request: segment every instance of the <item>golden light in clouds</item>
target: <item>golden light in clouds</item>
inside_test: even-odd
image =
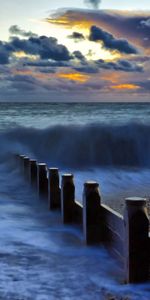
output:
[[[101,59],[108,61],[112,61],[120,58],[121,57],[120,53],[116,51],[112,51],[104,49],[102,43],[96,43],[88,40],[89,32],[89,30],[92,24],[92,22],[84,20],[81,19],[81,23],[73,20],[69,20],[67,15],[64,15],[59,17],[46,19],[46,20],[49,24],[49,29],[50,31],[52,25],[53,32],[53,35],[57,38],[59,42],[65,45],[71,52],[75,51],[79,51],[88,59],[96,60]],[[77,42],[72,39],[68,38],[73,32],[80,32],[85,38],[85,40],[84,40]],[[91,53],[91,55],[90,56],[87,54]],[[59,25],[59,29],[58,31],[58,27]]]
[[[63,78],[68,80],[79,81],[77,82],[82,83],[86,82],[89,78],[89,77],[88,75],[84,75],[79,73],[59,73],[57,75],[59,78]]]
[[[30,58],[31,60],[35,60],[40,56],[28,54],[23,51],[17,51],[19,52],[15,52],[14,51],[13,56],[15,56],[15,57],[20,59],[21,58]]]
[[[111,72],[110,73],[104,74],[101,75],[101,79],[103,80],[110,81],[112,83],[118,83],[120,79],[120,74],[119,73]]]
[[[93,20],[87,19],[87,16],[86,16],[79,12],[69,10],[69,11],[60,12],[60,14],[55,14],[48,18],[46,18],[46,21],[51,24],[64,26],[70,28],[78,28],[89,29],[90,26],[93,25]]]
[[[35,72],[34,70],[26,69],[27,70],[23,69],[19,70],[14,69],[13,72],[14,75],[28,75],[32,76],[37,79],[44,80],[49,80],[55,78],[63,78],[63,79],[75,81],[79,83],[83,83],[87,81],[90,77],[90,76],[78,73],[61,73],[51,74],[47,73]]]
[[[119,90],[135,90],[140,89],[140,86],[133,84],[118,84],[120,85],[111,86],[111,88]]]
[[[113,52],[104,49],[100,43],[96,43],[85,40],[77,43],[70,39],[68,39],[67,38],[62,40],[63,42],[65,39],[65,44],[71,52],[76,51],[80,51],[87,59],[88,60],[95,60],[102,59],[106,61],[113,61],[120,58],[121,57],[119,53],[116,51],[111,51]],[[70,34],[72,33],[71,31]]]

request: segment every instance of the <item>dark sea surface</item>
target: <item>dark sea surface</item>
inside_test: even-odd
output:
[[[0,252],[0,299],[22,300],[81,299],[91,300],[100,299],[109,299],[109,295],[115,295],[117,300],[128,299],[150,300],[150,289],[149,285],[128,286],[123,284],[123,275],[108,255],[104,249],[85,247],[82,234],[75,228],[62,226],[58,213],[48,213],[46,204],[39,201],[36,195],[24,181],[14,161],[14,154],[18,153],[27,155],[31,158],[35,158],[40,162],[46,162],[49,167],[59,167],[61,174],[65,172],[71,172],[75,175],[76,197],[82,203],[83,183],[87,180],[95,180],[99,182],[103,202],[107,203],[112,207],[123,213],[124,199],[130,196],[150,197],[150,104],[136,104],[88,103],[84,104],[36,103],[0,103],[0,209],[1,213],[0,224],[1,235]]]

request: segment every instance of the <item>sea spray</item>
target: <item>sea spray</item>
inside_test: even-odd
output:
[[[0,142],[1,144],[0,155],[5,155],[13,153],[25,153],[33,158],[36,157],[40,159],[48,161],[53,164],[64,167],[79,169],[80,168],[86,169],[90,167],[137,167],[146,168],[150,167],[150,127],[149,125],[134,123],[129,123],[125,125],[113,125],[115,126],[97,124],[83,125],[58,125],[43,129],[28,128],[22,127],[11,130],[0,134]]]

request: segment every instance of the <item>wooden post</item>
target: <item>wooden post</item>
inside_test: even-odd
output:
[[[101,200],[99,188],[99,184],[95,182],[91,181],[89,181],[84,184],[83,199],[83,226],[84,236],[86,244],[96,244],[100,242],[101,238],[100,218],[100,210]]]
[[[149,230],[149,223],[146,206],[146,199],[134,197],[126,199],[126,207],[124,216],[125,232],[125,242],[124,246],[125,254],[125,271],[126,283],[134,283],[143,282],[148,280],[149,272],[149,242],[148,234]]]
[[[41,196],[43,196],[47,197],[48,195],[48,186],[47,171],[47,167],[45,163],[40,163],[37,165],[38,169],[38,173],[37,180],[38,192],[39,196],[43,197]]]
[[[23,163],[24,171],[24,175],[26,179],[29,179],[29,164],[30,160],[29,157],[25,156],[24,158],[23,156]]]
[[[59,179],[59,172],[58,168],[51,168],[49,169],[48,186],[48,200],[49,210],[55,209],[59,208],[60,210],[61,206],[60,194]]]
[[[30,181],[31,185],[36,185],[37,183],[37,161],[35,159],[31,159],[30,162],[29,171],[30,175],[29,173]]]
[[[72,174],[65,174],[62,176],[61,193],[61,210],[63,223],[67,224],[68,223],[72,223],[74,218],[75,199],[75,193],[74,178]]]

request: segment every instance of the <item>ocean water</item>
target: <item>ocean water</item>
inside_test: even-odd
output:
[[[99,182],[103,201],[107,202],[113,207],[117,206],[113,199],[118,199],[118,203],[124,203],[125,197],[132,196],[140,196],[149,198],[150,194],[149,184],[150,178],[150,104],[144,103],[117,104],[107,103],[86,103],[82,104],[76,103],[69,104],[65,103],[61,104],[39,103],[0,103],[0,132],[1,146],[0,153],[3,161],[3,156],[14,153],[21,153],[45,162],[50,166],[60,168],[60,172],[71,172],[75,175],[76,189],[76,197],[82,201],[82,192],[84,182],[91,179]],[[120,210],[124,207],[119,205],[120,206],[116,208]]]
[[[84,246],[82,234],[75,228],[62,226],[58,213],[48,213],[46,204],[38,200],[36,195],[24,181],[14,160],[14,154],[18,153],[27,155],[31,158],[35,158],[40,162],[46,162],[49,167],[59,167],[60,173],[69,172],[75,175],[76,197],[82,203],[83,183],[88,180],[96,180],[100,185],[101,196],[103,201],[122,213],[124,208],[124,198],[131,196],[150,197],[150,104],[115,104],[109,103],[105,104],[87,103],[82,104],[76,103],[69,104],[53,103],[0,103],[0,207],[1,215],[0,222],[1,234],[0,253],[1,257],[0,266],[0,299],[22,300],[75,299],[108,299],[114,295],[119,299],[133,299],[146,300],[150,299],[150,285],[127,286],[123,285],[123,275],[115,263],[108,255],[104,249],[96,248],[88,248]]]

